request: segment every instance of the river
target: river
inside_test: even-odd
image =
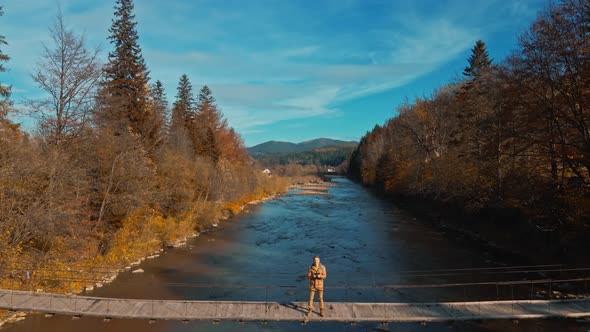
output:
[[[338,287],[325,292],[326,301],[347,301],[351,302],[469,300],[498,296],[498,290],[475,288],[442,288],[383,290],[379,285],[421,284],[453,282],[466,279],[454,269],[499,267],[513,264],[479,247],[449,235],[344,178],[333,178],[335,186],[330,187],[328,195],[298,195],[296,191],[260,205],[251,205],[239,216],[223,222],[216,229],[191,240],[186,248],[170,249],[158,258],[144,261],[140,267],[146,271],[140,274],[121,273],[113,284],[89,293],[94,296],[157,299],[305,301],[307,294],[304,274],[314,255],[319,255],[328,272],[327,287]],[[48,318],[34,313],[23,321],[0,328],[4,332],[45,331],[73,332],[182,331],[588,331],[590,322],[570,320],[485,321],[445,323],[392,323],[386,326],[375,324],[310,323],[304,326],[299,323],[275,322],[261,323],[156,321],[114,319],[107,323],[97,318],[57,316]],[[256,288],[240,288],[236,285],[260,286],[269,285],[290,287]],[[364,288],[350,289],[346,286],[368,286]]]

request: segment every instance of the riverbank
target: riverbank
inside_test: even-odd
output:
[[[491,209],[483,210],[477,213],[466,213],[461,207],[451,204],[421,197],[402,195],[379,195],[393,202],[400,207],[406,209],[430,222],[436,227],[462,241],[469,241],[470,245],[481,247],[514,262],[516,264],[583,264],[587,263],[590,246],[590,230],[568,224],[559,230],[551,231],[541,229],[513,210],[499,209]]]
[[[128,271],[135,273],[144,273],[142,269],[138,267],[143,261],[156,258],[163,254],[166,248],[177,248],[186,246],[189,240],[219,227],[221,223],[238,215],[244,211],[247,206],[260,204],[267,201],[275,199],[285,194],[293,186],[286,186],[281,192],[271,193],[256,193],[232,202],[228,202],[224,204],[218,204],[214,211],[203,211],[208,216],[215,216],[208,221],[189,228],[184,225],[184,234],[174,239],[162,240],[154,249],[153,240],[151,245],[143,245],[137,250],[130,250],[126,248],[116,253],[110,253],[104,257],[95,258],[91,264],[87,261],[74,264],[61,270],[51,269],[52,272],[35,271],[35,276],[42,280],[62,278],[60,285],[49,288],[38,288],[34,286],[23,284],[19,287],[12,287],[16,289],[35,290],[41,292],[50,292],[70,294],[77,294],[92,291],[112,283],[120,273]],[[26,313],[19,312],[15,313],[0,311],[0,326],[25,319]],[[139,231],[137,224],[133,227],[120,233],[127,234]],[[155,222],[151,219],[156,219],[155,224],[160,223],[159,218],[155,216],[146,221],[147,226]],[[42,273],[54,273],[50,278],[43,278]],[[112,260],[112,256],[121,256],[122,259]],[[314,187],[325,186],[319,183],[313,183]],[[120,242],[124,242],[128,235],[121,237]],[[142,213],[131,219],[141,219]],[[127,242],[128,247],[134,247],[133,243]],[[296,183],[300,181],[291,179],[291,183]],[[318,180],[314,177],[313,182]],[[304,186],[310,184],[305,182]]]
[[[12,287],[13,289],[32,290],[39,292],[49,292],[69,294],[77,294],[92,291],[112,283],[120,273],[128,271],[135,273],[143,273],[143,269],[137,268],[144,260],[158,258],[166,248],[177,248],[186,246],[188,240],[217,227],[219,223],[231,218],[243,211],[246,206],[258,204],[276,198],[285,192],[269,194],[265,196],[257,195],[250,196],[251,199],[243,199],[238,202],[232,202],[221,206],[215,214],[217,218],[206,225],[200,224],[181,236],[171,241],[163,241],[155,250],[151,249],[140,253],[136,251],[132,255],[127,255],[122,259],[115,261],[109,261],[109,257],[98,257],[93,260],[93,264],[89,265],[89,261],[78,262],[65,268],[56,266],[26,272],[29,276],[34,274],[36,278],[35,282],[60,282],[46,288],[39,288],[36,283],[22,283],[21,287]],[[27,313],[23,312],[0,311],[0,326],[20,321],[26,318]],[[15,273],[22,273],[21,268]],[[150,245],[143,248],[150,248]]]

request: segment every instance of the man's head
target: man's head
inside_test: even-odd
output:
[[[320,257],[316,255],[315,257],[314,255],[313,262],[315,265],[319,265],[320,263]]]

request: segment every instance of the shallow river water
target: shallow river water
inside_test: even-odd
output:
[[[94,296],[157,299],[232,300],[259,301],[305,301],[307,295],[305,273],[314,255],[319,255],[328,272],[325,295],[325,301],[367,302],[395,301],[399,302],[492,299],[506,295],[506,289],[471,287],[382,289],[380,285],[406,285],[448,283],[479,280],[483,277],[461,273],[461,269],[501,267],[512,264],[480,248],[449,235],[392,204],[377,197],[360,186],[343,178],[333,178],[335,186],[330,187],[328,195],[299,195],[295,192],[257,206],[250,205],[240,216],[222,222],[218,228],[191,240],[186,248],[170,249],[158,258],[145,261],[140,267],[146,271],[141,274],[123,273],[110,285],[89,294]],[[571,320],[536,320],[439,323],[391,323],[385,326],[377,324],[311,323],[303,325],[297,322],[196,322],[156,321],[113,319],[109,323],[97,318],[57,316],[46,318],[42,315],[30,315],[23,321],[1,328],[3,332],[45,331],[76,332],[110,331],[114,332],[141,331],[179,332],[184,331],[586,331],[590,329],[590,322]],[[487,273],[486,278],[496,277]]]

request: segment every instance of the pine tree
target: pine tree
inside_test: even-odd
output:
[[[211,90],[205,85],[201,89],[199,93],[194,124],[192,131],[194,139],[194,146],[197,154],[206,156],[216,164],[221,157],[220,142],[220,135],[227,130],[227,122],[222,115],[215,103],[216,101],[212,94]]]
[[[178,83],[176,99],[173,105],[168,138],[168,143],[178,151],[186,156],[190,156],[194,155],[194,148],[193,139],[190,127],[191,114],[194,114],[194,97],[191,83],[187,76],[188,75],[182,75]]]
[[[4,118],[7,114],[9,108],[11,104],[8,98],[10,97],[11,91],[11,86],[5,85],[0,82],[0,119]],[[3,63],[7,62],[10,58],[9,56],[3,53],[0,48],[0,72],[5,72],[6,70]],[[7,44],[6,39],[5,41],[5,36],[0,35],[0,47]],[[3,14],[3,8],[4,7],[0,6],[0,16],[4,15]]]
[[[171,125],[172,131],[180,127],[185,127],[189,130],[194,119],[194,106],[195,104],[192,85],[187,75],[183,74],[180,79],[178,84],[177,91],[176,100],[173,105]]]
[[[154,133],[159,136],[153,138],[158,142],[160,142],[166,138],[169,132],[169,117],[168,102],[165,93],[163,85],[161,81],[157,80],[156,83],[152,84],[150,88],[150,96],[151,114],[153,118],[151,122],[153,122]]]
[[[216,164],[218,163],[221,157],[221,153],[220,149],[216,135],[214,131],[211,127],[208,127],[206,132],[204,145],[205,151],[205,155],[209,158]]]
[[[115,49],[109,53],[108,62],[104,69],[105,79],[102,83],[101,96],[105,105],[103,117],[109,122],[123,126],[129,126],[133,132],[143,137],[149,136],[149,132],[153,126],[149,121],[154,117],[150,116],[149,98],[148,73],[138,41],[139,37],[136,28],[135,16],[133,12],[134,6],[132,0],[116,0],[114,16],[110,30],[110,43],[114,45]]]
[[[168,106],[168,102],[162,82],[158,80],[153,84],[151,86],[150,91],[150,95],[152,106],[152,113],[158,117],[161,121],[162,133],[164,136],[168,134],[169,130],[170,123],[170,119]]]
[[[461,107],[456,109],[455,114],[457,125],[451,133],[451,138],[450,143],[457,148],[458,155],[463,156],[467,156],[469,160],[475,160],[482,157],[482,142],[483,134],[485,130],[484,121],[489,111],[488,102],[486,98],[489,94],[486,85],[486,80],[481,78],[483,73],[488,72],[492,67],[492,62],[486,49],[484,41],[478,40],[472,49],[472,53],[468,60],[469,66],[465,68],[463,74],[468,79],[462,86],[457,96],[460,102]]]
[[[207,104],[210,105],[214,105],[216,100],[215,100],[210,89],[207,85],[204,85],[201,89],[199,93],[198,100],[199,98],[199,105],[203,105]]]
[[[486,69],[490,67],[493,61],[490,59],[484,41],[478,40],[475,45],[472,49],[472,53],[468,60],[469,66],[464,69],[463,75],[470,79],[476,79],[480,75],[481,71]]]
[[[198,103],[196,109],[196,116],[197,126],[205,129],[210,126],[213,130],[213,131],[217,131],[226,128],[227,126],[226,122],[221,113],[217,107],[215,103],[216,101],[212,94],[211,90],[206,85],[201,88],[198,97]]]

